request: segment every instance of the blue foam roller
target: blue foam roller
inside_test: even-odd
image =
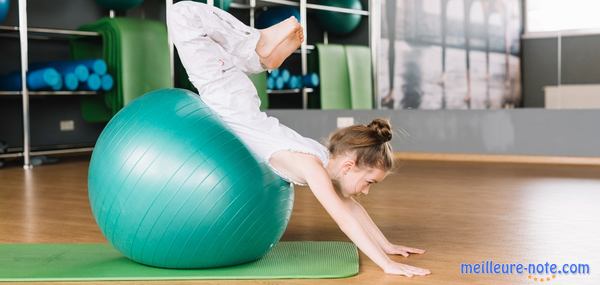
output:
[[[27,79],[27,83],[28,89],[33,91],[42,90],[48,90],[53,89],[52,86],[56,85],[60,79],[60,75],[55,69],[51,68],[41,68],[43,69],[33,70],[28,72]],[[22,89],[21,80],[21,76],[20,72],[14,72],[5,76],[0,79],[0,89],[8,91],[19,91]]]
[[[101,76],[101,88],[103,91],[107,91],[111,90],[114,84],[114,82],[113,77],[109,74],[105,74]]]
[[[10,1],[8,0],[0,0],[0,22],[3,22],[5,19],[9,11],[10,7]]]
[[[101,87],[101,79],[99,75],[95,74],[91,74],[86,82],[84,82],[81,86],[83,90],[94,91],[98,91]]]
[[[298,75],[292,75],[289,82],[289,86],[291,89],[302,88],[302,77]]]
[[[271,76],[270,75],[267,79],[267,89],[272,90],[275,88],[275,78]]]
[[[283,88],[285,84],[284,80],[282,79],[284,78],[278,77],[275,80],[275,89],[279,90],[283,89]]]
[[[305,87],[315,87],[319,86],[319,76],[315,73],[309,73],[304,76],[302,81]]]
[[[87,80],[90,73],[87,66],[78,61],[50,61],[52,62],[33,63],[29,66],[34,69],[41,68],[54,68],[59,72],[63,74],[68,73],[74,73],[78,80],[82,82]]]
[[[106,62],[102,59],[91,59],[87,60],[82,60],[78,62],[82,64],[89,68],[90,71],[99,75],[103,75],[107,73],[107,66]]]
[[[74,73],[79,81],[82,82],[86,81],[88,78],[90,73],[88,68],[84,65],[76,65],[74,69]]]
[[[63,74],[63,83],[66,90],[72,91],[77,89],[79,85],[79,80],[75,74],[73,73],[67,73]]]
[[[54,84],[50,86],[50,89],[54,91],[60,91],[62,90],[64,85],[62,77],[59,76],[58,79],[58,81]]]
[[[28,73],[27,80],[28,88],[31,90],[41,90],[50,88],[56,90],[52,87],[60,85],[62,87],[62,82],[61,77],[57,70],[53,68],[42,68],[44,69],[34,70]]]
[[[283,80],[285,84],[286,83],[289,81],[291,75],[289,71],[286,69],[282,69],[281,72],[280,76]]]

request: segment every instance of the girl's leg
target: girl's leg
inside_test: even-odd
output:
[[[184,16],[189,22],[189,26],[201,26],[208,36],[225,49],[232,57],[235,64],[243,71],[247,73],[255,73],[263,71],[265,67],[269,68],[273,68],[272,64],[267,63],[283,61],[278,59],[282,56],[281,53],[282,43],[292,38],[297,38],[297,33],[302,31],[301,27],[293,16],[267,29],[259,30],[246,26],[230,14],[218,8],[206,4],[189,1],[178,2],[173,6],[172,10],[177,10],[177,16]],[[273,52],[278,52],[276,57],[271,56]]]
[[[300,28],[294,33],[289,36],[272,51],[270,55],[261,59],[262,64],[270,69],[279,67],[283,62],[286,58],[299,48],[304,39],[303,30]]]
[[[261,64],[262,59],[268,57],[277,47],[283,41],[301,27],[293,17],[267,29],[259,30],[246,26],[230,14],[216,7],[200,3],[185,1],[176,4],[178,10],[185,9],[187,14],[192,14],[194,21],[200,22],[202,26],[210,38],[223,47],[231,55],[236,66],[246,73],[256,73],[265,70]]]

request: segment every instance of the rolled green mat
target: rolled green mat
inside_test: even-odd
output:
[[[91,122],[106,122],[124,106],[134,99],[152,90],[172,87],[170,72],[169,50],[166,27],[163,22],[129,18],[104,18],[93,23],[82,26],[80,30],[98,32],[103,36],[102,47],[85,39],[76,39],[71,42],[73,58],[78,59],[101,58],[105,59],[108,66],[108,70],[113,77],[114,83],[113,88],[102,96],[93,98],[88,97],[82,98],[82,113],[85,120]]]
[[[345,50],[344,46],[335,44],[317,44],[319,73],[320,77],[320,97],[322,109],[351,109],[350,87],[347,62]]]
[[[369,48],[365,46],[358,46],[349,45],[345,46],[348,70],[351,98],[352,109],[373,109],[373,89],[371,67],[371,53]]]

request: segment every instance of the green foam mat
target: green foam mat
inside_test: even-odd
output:
[[[349,81],[347,61],[344,46],[333,44],[317,44],[319,73],[320,80],[321,109],[351,109],[350,85]]]
[[[373,109],[373,95],[372,91],[373,87],[372,83],[371,64],[371,53],[369,47],[363,46],[356,46],[349,45],[345,46],[348,69],[352,109]]]
[[[107,62],[109,73],[113,75],[115,82],[113,89],[101,97],[82,99],[82,115],[85,120],[91,122],[106,122],[124,106],[136,98],[152,90],[172,87],[170,72],[169,45],[167,39],[167,30],[165,24],[161,22],[148,20],[116,17],[118,18],[104,18],[92,23],[82,26],[79,30],[98,32],[102,37],[102,45],[92,44],[85,38],[77,37],[71,41],[71,51],[74,59],[103,57]]]
[[[203,279],[273,279],[296,278],[341,278],[356,275],[359,268],[357,248],[351,243],[327,241],[323,242],[309,241],[281,242],[263,258],[255,262],[229,267],[206,269],[163,269],[142,265],[127,259],[109,245],[105,244],[0,244],[0,281],[82,281],[105,280],[180,280]]]

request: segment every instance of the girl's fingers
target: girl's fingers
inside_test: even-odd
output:
[[[406,252],[421,254],[425,253],[425,250],[415,248],[405,247],[404,250],[408,251]]]

